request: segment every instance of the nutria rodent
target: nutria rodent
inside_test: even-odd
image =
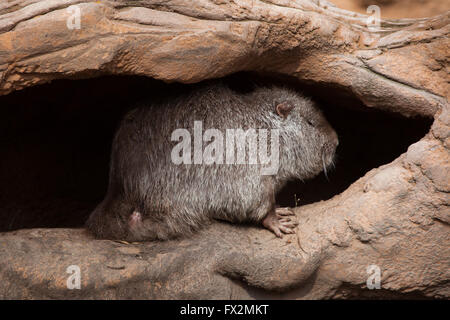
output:
[[[312,178],[332,164],[338,141],[336,133],[313,102],[294,91],[280,87],[260,87],[249,93],[237,93],[220,82],[214,82],[196,90],[158,103],[148,102],[132,110],[124,117],[113,142],[109,185],[106,197],[93,212],[87,222],[87,226],[98,238],[117,239],[133,241],[158,239],[162,240],[191,234],[201,227],[216,219],[238,223],[245,222],[260,223],[280,237],[285,233],[293,233],[297,223],[290,209],[275,207],[275,195],[288,180]],[[201,158],[190,147],[184,155],[193,164],[175,163],[172,152],[180,140],[174,141],[172,136],[179,128],[195,136],[195,127],[201,124],[204,130],[215,128],[225,136],[226,129],[266,129],[279,135],[279,146],[273,154],[279,153],[279,158],[274,157],[271,162],[278,160],[278,170],[271,175],[264,175],[261,170],[265,165],[248,161],[244,163],[227,163],[223,156],[223,163],[205,164]],[[237,141],[228,151],[237,153],[238,145]],[[276,141],[267,139],[271,148]],[[216,141],[212,138],[203,141]]]

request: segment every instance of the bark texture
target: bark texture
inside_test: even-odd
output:
[[[430,132],[392,163],[372,170],[341,194],[329,200],[295,208],[300,224],[296,233],[281,240],[262,229],[217,223],[190,239],[162,242],[131,244],[93,239],[86,231],[77,229],[44,229],[22,230],[0,234],[0,298],[287,298],[306,299],[367,297],[424,298],[450,298],[450,211],[449,207],[450,175],[450,115],[448,101],[450,12],[433,18],[382,21],[379,30],[367,28],[367,16],[342,10],[325,1],[301,0],[244,0],[152,1],[13,0],[0,3],[0,95],[57,79],[77,79],[108,74],[144,75],[169,82],[174,81],[188,83],[224,76],[239,71],[271,72],[292,76],[306,83],[329,85],[357,98],[368,108],[376,108],[411,116],[418,115],[435,118]],[[81,290],[68,290],[66,269],[71,265],[78,265],[81,271]],[[366,283],[371,264],[381,269],[381,289],[368,291]],[[67,24],[78,7],[81,13],[81,29],[69,29]]]

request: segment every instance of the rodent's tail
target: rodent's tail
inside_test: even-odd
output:
[[[171,239],[188,236],[195,232],[200,227],[200,223],[186,223],[169,212],[154,212],[151,214],[148,212],[141,212],[118,197],[108,197],[100,203],[91,214],[85,224],[87,228],[94,234],[96,238],[103,239],[117,240],[136,241],[163,240]]]
[[[118,239],[125,240],[128,235],[128,226],[126,217],[129,216],[133,209],[132,207],[118,200],[112,200],[107,197],[96,207],[89,217],[85,224],[88,230],[89,230],[94,234],[96,238],[105,239]]]

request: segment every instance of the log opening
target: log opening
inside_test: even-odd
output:
[[[0,231],[39,227],[81,227],[91,211],[104,196],[107,186],[110,148],[115,129],[123,115],[133,103],[145,97],[173,94],[190,86],[179,84],[166,84],[160,81],[142,77],[110,76],[85,80],[59,80],[52,83],[30,88],[0,97],[1,160],[0,165]],[[405,152],[409,145],[421,139],[428,131],[433,120],[426,118],[409,118],[369,109],[343,97],[338,90],[303,85],[305,92],[320,102],[327,118],[340,136],[336,168],[329,175],[329,181],[322,174],[308,182],[292,181],[278,195],[278,203],[284,206],[295,206],[295,196],[300,199],[298,206],[328,199],[340,193],[371,169],[389,163]],[[275,82],[298,88],[301,84],[254,74],[239,73],[225,79],[234,89],[249,90],[244,86],[250,82],[264,84]]]

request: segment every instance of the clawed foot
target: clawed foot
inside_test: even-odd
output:
[[[298,224],[295,214],[288,208],[277,208],[270,212],[264,219],[262,223],[268,229],[275,233],[276,237],[282,238],[283,234],[291,234],[295,233],[295,228]]]

